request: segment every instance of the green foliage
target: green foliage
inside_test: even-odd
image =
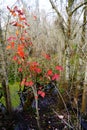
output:
[[[11,84],[9,85],[11,96],[12,101],[11,99],[12,103],[12,107],[14,108],[17,107],[20,103],[20,99],[18,94],[19,88],[19,83],[17,82],[13,83],[15,84]]]
[[[59,88],[60,93],[63,94],[64,94],[65,91],[64,88]]]
[[[13,84],[9,84],[9,86],[11,97],[12,106],[13,108],[17,107],[20,103],[20,99],[18,93],[19,88],[19,84],[20,83],[16,82]],[[0,86],[0,95],[2,93],[3,94],[1,98],[0,97],[0,102],[4,104],[5,106],[5,100],[3,91],[1,85]]]
[[[17,71],[17,67],[18,68],[14,63],[10,63],[10,65],[8,67],[8,79],[10,84],[14,84],[14,83],[19,81],[19,75]]]

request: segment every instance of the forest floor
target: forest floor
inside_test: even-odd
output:
[[[53,103],[51,98],[49,99],[48,98],[46,99],[45,97],[44,99],[41,99],[40,108],[39,110],[40,119],[39,122],[42,129],[41,130],[81,130],[81,129],[78,129],[78,127],[81,127],[76,125],[80,125],[80,120],[78,119],[78,122],[77,122],[77,116],[76,113],[73,114],[73,112],[72,111],[68,111],[69,112],[65,111],[65,109],[63,110],[62,108],[61,111],[57,109],[56,109],[56,104],[57,104],[57,102],[55,102],[55,105],[53,104],[53,106],[51,106],[51,104],[50,104],[46,106],[46,103],[48,103],[48,101]],[[22,106],[19,106],[18,108],[12,111],[9,115],[4,106],[2,106],[2,109],[0,110],[0,130],[39,130],[38,126],[37,126],[37,115],[35,114],[35,108],[32,109],[32,107],[27,107],[27,109],[25,110],[22,109]],[[53,106],[55,106],[54,108]],[[42,103],[44,103],[42,104]],[[77,127],[77,129],[76,128]],[[51,100],[51,101],[50,100]],[[50,106],[49,106],[50,105]]]
[[[0,130],[83,130],[82,128],[83,126],[85,130],[87,130],[87,115],[84,116],[82,120],[78,109],[73,108],[70,102],[68,100],[67,104],[64,105],[62,101],[61,101],[59,97],[57,97],[57,92],[54,87],[51,91],[51,93],[49,93],[49,89],[48,89],[45,97],[39,97],[38,102],[39,112],[39,116],[40,118],[39,123],[41,127],[41,129],[38,128],[37,122],[37,118],[35,106],[35,100],[33,99],[30,105],[25,103],[22,107],[22,104],[21,104],[11,111],[10,115],[7,111],[5,106],[1,103],[0,104]],[[30,100],[31,102],[31,99]],[[82,126],[81,125],[82,123]]]

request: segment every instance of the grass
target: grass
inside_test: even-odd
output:
[[[20,103],[20,99],[18,94],[19,88],[19,83],[15,82],[17,83],[11,84],[9,85],[11,96],[11,100],[12,106],[13,108],[17,107]]]
[[[9,84],[10,93],[11,95],[11,99],[12,107],[15,108],[20,104],[20,99],[18,93],[19,87],[19,83],[17,82],[13,84]],[[0,100],[0,102],[4,104],[5,106],[5,100],[3,96]],[[0,86],[1,88],[1,84]]]

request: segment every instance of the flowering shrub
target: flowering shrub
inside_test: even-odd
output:
[[[7,7],[13,17],[15,21],[13,21],[9,24],[12,26],[15,26],[16,30],[15,34],[9,37],[8,36],[7,42],[8,40],[8,44],[6,48],[9,52],[10,50],[12,55],[12,51],[13,49],[12,61],[16,63],[18,66],[18,73],[22,75],[21,84],[20,82],[21,87],[30,87],[34,90],[33,91],[35,98],[38,98],[38,94],[39,95],[43,97],[45,96],[45,93],[42,88],[44,87],[41,87],[45,84],[47,84],[52,81],[54,82],[58,80],[59,80],[60,76],[60,71],[64,70],[63,69],[62,66],[57,65],[57,62],[53,63],[52,62],[51,56],[48,54],[42,53],[40,57],[35,59],[33,58],[31,59],[29,55],[28,49],[32,47],[33,45],[31,41],[31,39],[27,32],[28,27],[30,27],[30,26],[27,22],[24,11],[20,9],[16,6],[12,9],[11,9],[8,7]],[[36,20],[36,18],[34,15],[34,20]],[[39,86],[36,85],[38,82]],[[20,33],[21,31],[21,35]]]
[[[33,57],[31,58],[29,54],[29,50],[33,45],[32,41],[31,40],[30,36],[29,36],[27,31],[30,27],[29,23],[27,22],[27,18],[24,16],[26,16],[23,10],[17,8],[19,7],[16,6],[12,9],[11,10],[8,6],[7,8],[10,12],[14,20],[15,21],[10,22],[10,25],[15,28],[14,31],[15,29],[14,35],[9,36],[7,40],[7,46],[6,48],[9,52],[12,58],[13,63],[16,64],[17,68],[17,72],[21,75],[20,80],[20,87],[23,87],[22,91],[26,91],[29,96],[25,98],[27,98],[25,103],[28,102],[29,102],[28,97],[31,98],[29,97],[33,98],[34,96],[37,119],[38,128],[40,129],[39,117],[38,102],[39,97],[40,97],[44,98],[46,94],[45,92],[45,88],[49,83],[54,82],[58,80],[59,80],[60,76],[60,71],[64,70],[63,69],[62,67],[57,64],[57,61],[53,62],[52,60],[53,60],[51,56],[49,54],[43,53],[37,58],[38,57]],[[34,17],[34,20],[38,19],[37,18],[36,16],[32,16]],[[30,96],[32,92],[33,92],[33,96]],[[22,105],[24,103],[23,101]]]

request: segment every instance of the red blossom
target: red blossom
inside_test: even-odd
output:
[[[17,11],[19,15],[23,15],[24,14],[22,10],[17,10]]]
[[[55,69],[58,70],[62,71],[63,69],[63,67],[61,66],[56,66]]]
[[[53,74],[52,70],[51,69],[47,71],[47,76],[52,76]]]
[[[30,66],[38,66],[39,65],[38,62],[32,62],[31,61]]]
[[[18,24],[18,22],[14,22],[16,21],[9,23],[13,26],[17,26]]]
[[[36,67],[35,69],[36,73],[39,73],[37,74],[41,73],[41,69]]]
[[[11,47],[14,48],[14,44],[16,43],[12,42],[11,43]]]
[[[25,84],[28,88],[28,86],[31,87],[34,85],[33,81],[26,81]]]
[[[44,92],[40,90],[38,90],[38,95],[39,95],[44,98],[45,96],[45,92]]]
[[[17,56],[13,56],[13,60],[16,61],[17,61],[18,57]]]
[[[25,56],[25,53],[22,51],[18,51],[17,54],[22,58],[26,57]]]
[[[17,54],[22,58],[26,57],[25,56],[24,50],[24,46],[22,45],[18,45]]]
[[[25,17],[21,17],[20,15],[19,20],[21,21],[25,21],[27,19]]]
[[[7,50],[11,49],[11,46],[9,44],[6,48]]]
[[[6,40],[9,42],[13,40],[16,40],[16,37],[12,36],[11,36]]]
[[[29,85],[28,82],[25,82],[25,84],[28,88]]]
[[[45,57],[47,60],[50,60],[50,55],[48,54],[46,54]]]
[[[18,7],[16,5],[13,10],[16,11],[18,10]]]
[[[60,75],[59,74],[55,74],[52,76],[52,80],[56,80],[60,78]]]
[[[21,72],[22,72],[22,68],[18,68],[18,71]]]
[[[25,84],[26,79],[24,78],[21,83],[21,86]]]
[[[16,16],[15,10],[13,10],[7,6],[7,8],[13,16]]]
[[[29,68],[30,70],[36,72],[40,72],[41,71],[38,67],[39,64],[36,62],[31,62]]]
[[[33,86],[34,85],[33,81],[29,81],[29,86]]]
[[[18,62],[19,66],[21,63],[22,62],[18,60],[17,64]]]
[[[25,25],[30,26],[30,24],[28,24],[28,23],[24,21]]]
[[[52,59],[51,58],[49,54],[43,54],[44,58],[46,58],[48,60]]]
[[[20,27],[24,28],[24,25],[17,23],[19,22],[14,21],[10,23],[12,26]]]
[[[23,41],[26,39],[23,37],[21,37],[20,40]]]

